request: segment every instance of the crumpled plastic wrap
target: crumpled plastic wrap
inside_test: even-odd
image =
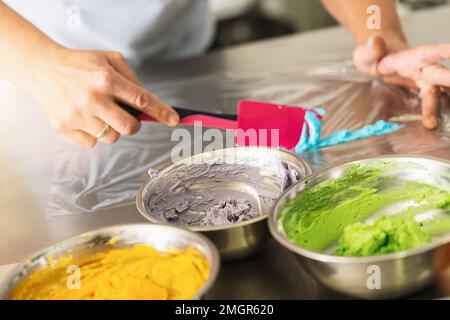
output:
[[[354,130],[378,120],[410,120],[402,123],[407,127],[388,135],[370,138],[301,154],[314,170],[357,159],[390,154],[410,154],[439,155],[439,151],[450,147],[450,115],[447,107],[443,106],[441,126],[437,131],[429,131],[423,128],[418,117],[420,113],[420,104],[416,95],[405,90],[362,75],[353,69],[351,61],[343,59],[331,59],[294,65],[286,69],[231,71],[193,74],[189,79],[169,80],[149,86],[160,98],[176,106],[201,110],[235,112],[239,101],[244,99],[265,101],[312,108],[320,107],[326,110],[322,134],[326,135],[343,129]],[[172,129],[156,124],[145,123],[137,136],[122,139],[115,145],[100,144],[92,150],[82,150],[61,142],[56,162],[54,179],[47,211],[50,216],[93,212],[133,203],[138,189],[143,182],[150,167],[156,168],[170,161],[172,147],[179,142],[170,140]],[[447,99],[443,99],[443,105],[447,104]]]

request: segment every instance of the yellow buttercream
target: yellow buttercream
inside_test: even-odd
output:
[[[137,244],[130,248],[113,249],[95,254],[76,260],[71,257],[61,257],[56,260],[50,259],[47,267],[33,273],[22,281],[15,289],[12,296],[13,299],[43,299],[47,300],[94,299],[191,299],[201,289],[208,278],[210,269],[208,262],[202,254],[195,249],[191,247],[181,251],[173,251],[162,253],[145,244]]]

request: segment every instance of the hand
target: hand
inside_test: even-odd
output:
[[[41,58],[30,70],[29,84],[25,86],[32,96],[41,106],[52,127],[71,143],[84,147],[91,148],[97,143],[97,135],[108,125],[110,129],[108,134],[98,140],[108,143],[115,143],[121,135],[132,135],[140,129],[140,122],[117,105],[114,101],[121,101],[139,110],[166,125],[173,126],[179,122],[179,117],[175,111],[143,88],[135,75],[124,58],[120,53],[108,52],[68,50],[64,48],[58,48],[50,53],[44,63]]]
[[[435,129],[438,123],[437,118],[441,91],[447,91],[450,87],[450,70],[439,64],[439,62],[450,58],[450,44],[431,45],[413,48],[409,48],[405,43],[398,42],[390,47],[384,39],[378,36],[372,36],[367,43],[356,48],[353,56],[355,65],[359,70],[372,76],[382,77],[388,82],[403,86],[412,89],[419,89],[422,108],[422,120],[424,127],[431,129]]]

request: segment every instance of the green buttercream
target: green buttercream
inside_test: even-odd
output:
[[[431,237],[423,230],[418,222],[410,215],[390,217],[383,216],[374,223],[370,225],[358,222],[346,227],[342,236],[339,240],[339,245],[336,249],[336,254],[343,256],[369,256],[381,254],[393,253],[411,249],[431,242]]]
[[[447,190],[424,183],[412,181],[390,176],[384,173],[395,167],[395,163],[387,162],[380,165],[367,165],[361,164],[353,166],[347,170],[345,175],[335,180],[326,181],[315,186],[308,188],[295,198],[286,204],[280,214],[280,222],[283,230],[290,239],[301,246],[317,251],[324,251],[339,239],[347,226],[360,222],[395,203],[411,200],[415,201],[419,206],[400,212],[407,215],[424,208],[438,208],[447,209],[450,205],[450,194]]]

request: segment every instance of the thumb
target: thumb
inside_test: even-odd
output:
[[[353,58],[356,68],[362,72],[366,73],[373,76],[380,76],[377,69],[378,63],[388,52],[386,43],[382,37],[374,35],[370,36],[365,44],[361,45],[355,49],[353,54]]]

